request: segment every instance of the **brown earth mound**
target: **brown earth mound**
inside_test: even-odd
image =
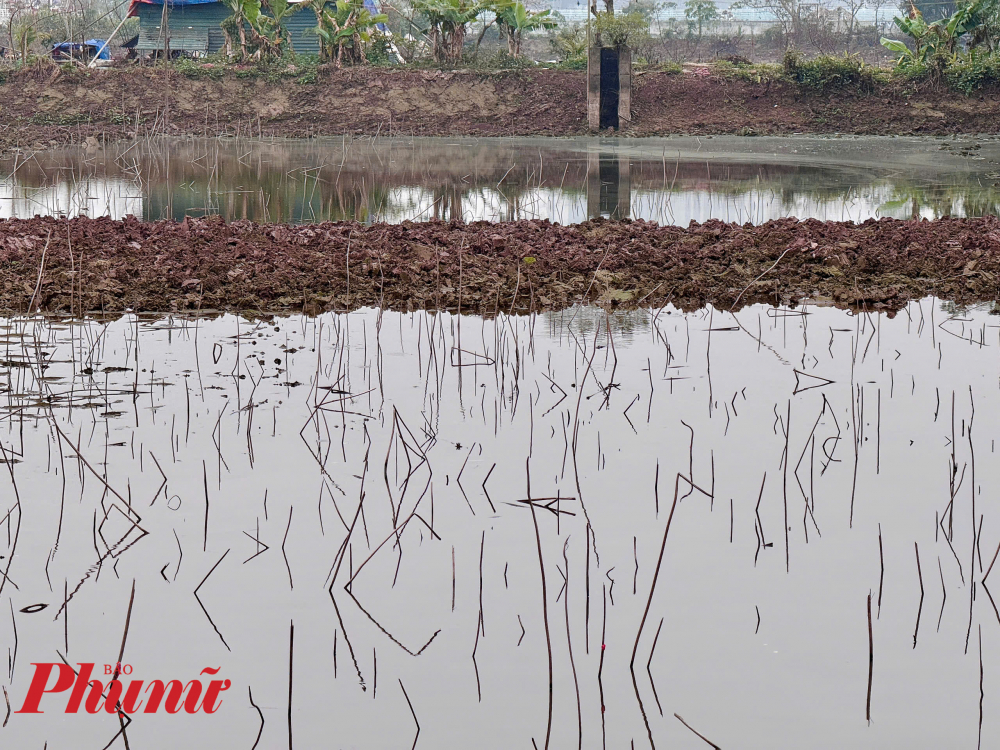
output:
[[[1000,109],[1000,97],[994,89],[968,97],[928,83],[901,86],[897,83],[878,84],[870,94],[850,87],[837,88],[823,92],[813,92],[788,82],[767,82],[759,84],[722,78],[703,69],[704,74],[690,73],[679,75],[651,74],[642,76],[633,103],[633,122],[627,132],[638,137],[673,133],[708,134],[768,135],[797,133],[875,135],[939,135],[960,133],[977,134],[996,133]]]
[[[206,68],[194,79],[168,68],[117,68],[101,71],[66,71],[48,66],[12,73],[0,86],[0,150],[16,147],[39,149],[74,143],[96,143],[156,135],[292,137],[355,135],[442,135],[446,136],[579,135],[587,133],[585,73],[541,69],[490,73],[399,70],[369,68],[321,69],[315,83],[300,83],[294,77],[271,81],[237,76],[247,73]],[[652,72],[637,74],[633,100],[633,121],[623,129],[623,135],[835,133],[872,134],[996,133],[1000,102],[995,91],[969,98],[932,86],[886,84],[867,94],[848,88],[813,94],[792,83],[728,80],[701,67],[678,75]]]
[[[713,221],[684,228],[637,222],[594,221],[566,227],[544,221],[463,224],[434,222],[366,226],[355,223],[330,223],[304,226],[262,225],[211,218],[145,223],[130,217],[126,220],[42,218],[0,221],[0,309],[11,313],[40,309],[60,313],[187,310],[302,311],[341,310],[376,304],[395,309],[456,309],[489,315],[502,311],[557,309],[583,301],[628,307],[655,307],[669,302],[689,310],[710,303],[724,310],[759,301],[787,304],[807,300],[863,309],[897,311],[909,300],[931,295],[962,304],[996,300],[1000,291],[1000,218],[946,219],[933,222],[884,219],[860,224],[783,219],[755,227]]]

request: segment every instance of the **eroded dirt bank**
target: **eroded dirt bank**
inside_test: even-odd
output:
[[[0,221],[0,309],[9,313],[39,308],[48,312],[214,310],[323,312],[380,304],[393,309],[446,308],[490,315],[498,311],[553,310],[583,301],[628,307],[673,304],[689,310],[710,303],[724,310],[753,302],[790,303],[808,299],[870,310],[898,310],[910,299],[933,295],[959,303],[994,301],[1000,294],[1000,218],[946,219],[933,222],[883,219],[860,224],[783,219],[755,227],[713,221],[684,228],[635,222],[594,221],[565,227],[543,221],[462,224],[436,222],[365,226],[353,222],[301,226],[263,225],[210,218],[145,223],[130,217],[126,220],[42,218]]]
[[[42,149],[73,143],[97,143],[156,135],[291,137],[355,135],[578,135],[587,133],[585,73],[576,71],[532,70],[485,73],[360,68],[339,70],[321,68],[313,83],[303,83],[293,75],[270,82],[243,71],[203,70],[196,79],[167,68],[124,68],[101,71],[65,71],[47,66],[13,73],[0,85],[0,149]],[[727,79],[704,68],[679,74],[648,72],[637,75],[633,97],[633,122],[623,129],[624,135],[840,133],[867,134],[995,133],[1000,115],[1000,96],[993,90],[970,98],[929,85],[880,84],[872,93],[842,88],[824,93],[810,92],[793,83],[775,81],[760,83]]]

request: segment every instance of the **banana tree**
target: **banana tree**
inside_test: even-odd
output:
[[[34,26],[26,22],[12,31],[16,41],[20,59],[23,65],[27,60],[28,52],[31,46],[37,39],[37,32]]]
[[[287,0],[264,0],[267,13],[260,13],[257,18],[256,30],[261,49],[269,56],[280,57],[286,49],[294,53],[291,34],[284,22],[302,8],[302,3],[292,3]]]
[[[220,24],[225,34],[227,55],[234,56],[235,38],[239,39],[239,58],[243,60],[249,58],[247,27],[255,28],[261,9],[261,0],[223,0],[224,5],[231,11],[232,15]]]
[[[541,29],[552,29],[558,25],[548,9],[536,12],[529,11],[520,0],[502,0],[493,5],[492,9],[496,16],[496,21],[502,35],[506,37],[508,45],[508,52],[511,57],[520,57],[523,33]]]
[[[461,59],[468,25],[477,19],[486,6],[481,3],[468,0],[413,0],[412,6],[415,11],[426,16],[430,27],[428,35],[431,40],[434,60],[440,63],[458,63]]]
[[[897,61],[898,65],[922,63],[933,57],[943,54],[954,57],[959,40],[982,23],[982,12],[983,0],[976,1],[961,7],[951,16],[927,24],[918,8],[911,1],[909,15],[905,18],[897,17],[893,19],[896,26],[907,36],[913,40],[912,51],[903,41],[881,38],[881,44],[891,51],[900,55]]]
[[[385,14],[372,14],[366,9],[362,0],[338,0],[334,3],[326,0],[310,0],[306,4],[316,15],[317,25],[308,31],[319,36],[321,57],[334,60],[338,69],[342,65],[345,58],[352,63],[361,63],[364,59],[364,46],[371,40],[371,32],[378,24],[387,22],[388,18]]]

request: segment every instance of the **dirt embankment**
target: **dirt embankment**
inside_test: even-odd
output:
[[[781,220],[754,227],[713,221],[685,228],[600,220],[567,227],[540,221],[465,224],[436,222],[365,226],[351,222],[302,226],[262,225],[211,218],[143,223],[137,220],[35,218],[0,221],[0,310],[18,313],[39,308],[49,312],[206,310],[303,311],[341,310],[376,304],[395,309],[446,308],[490,315],[496,312],[557,309],[583,301],[622,307],[674,305],[690,310],[711,303],[724,310],[754,302],[788,303],[810,300],[863,309],[898,310],[909,300],[932,294],[961,304],[994,300],[1000,295],[1000,218],[946,219],[934,222],[883,219],[862,224]]]
[[[361,68],[340,70],[320,69],[315,83],[299,83],[294,77],[268,82],[227,72],[219,77],[189,78],[177,71],[159,68],[125,68],[102,71],[67,71],[46,67],[12,74],[0,86],[0,150],[18,146],[39,149],[71,143],[92,143],[151,135],[224,135],[297,137],[359,134],[508,136],[513,135],[578,135],[586,132],[586,92],[584,72],[537,70],[494,73],[425,71]],[[889,85],[868,95],[842,88],[825,94],[807,93],[790,82],[753,83],[725,79],[704,68],[678,75],[650,72],[636,76],[632,123],[624,128],[624,135],[828,133],[883,134],[995,133],[1000,116],[1000,95],[994,91],[970,98],[931,87]]]
[[[0,87],[0,147],[26,146],[40,149],[70,143],[91,143],[159,135],[283,137],[338,136],[343,134],[508,136],[514,134],[563,135],[585,132],[585,82],[583,74],[542,71],[487,74],[373,69],[320,70],[315,83],[302,83],[291,77],[272,82],[227,72],[218,77],[190,78],[175,70],[160,68],[119,68],[100,71],[64,71],[49,67],[12,74]]]

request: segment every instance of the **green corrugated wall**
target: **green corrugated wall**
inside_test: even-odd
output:
[[[207,31],[209,43],[208,52],[212,54],[223,50],[225,43],[225,36],[219,24],[232,14],[221,2],[170,7],[168,26],[171,30],[171,35],[189,29]],[[316,17],[312,10],[304,8],[286,19],[285,24],[291,34],[293,47],[296,53],[307,54],[319,54],[318,36],[305,31],[316,26]],[[158,31],[162,18],[162,5],[143,3],[138,6],[139,26],[152,28],[151,37],[158,38]]]

